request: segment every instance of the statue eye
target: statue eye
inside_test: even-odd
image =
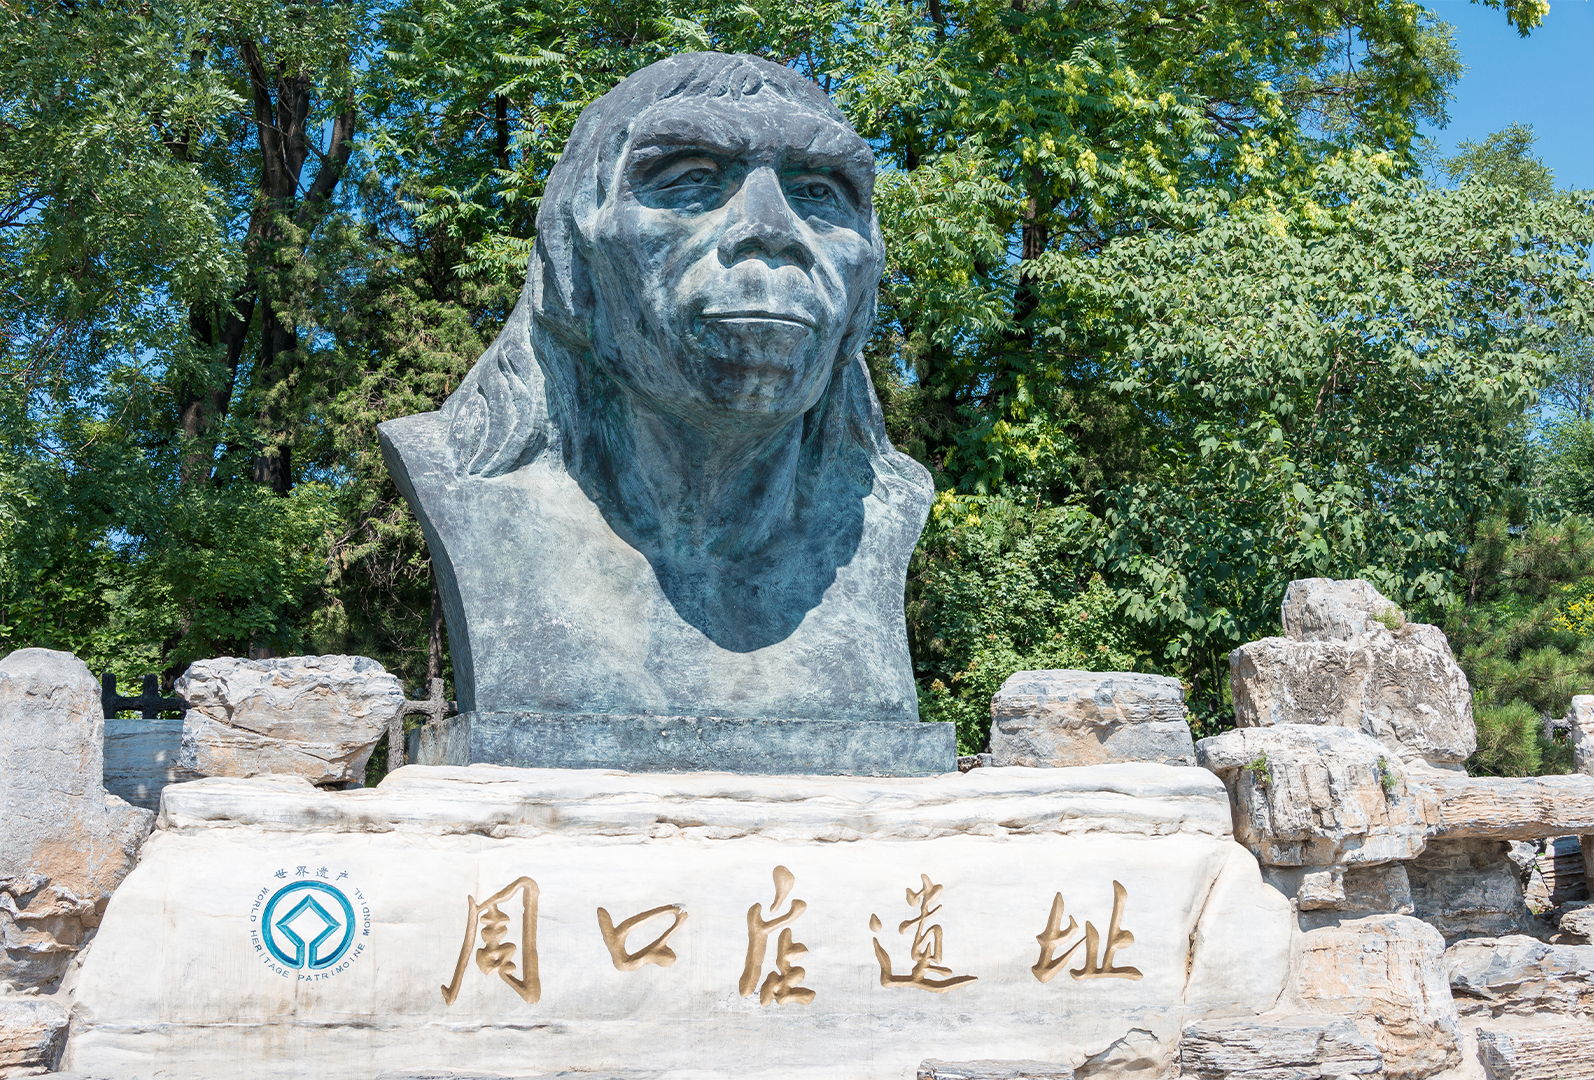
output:
[[[705,167],[699,167],[685,171],[672,179],[664,185],[666,189],[673,188],[695,187],[706,186],[715,180],[715,170]]]
[[[827,182],[812,180],[803,180],[792,187],[791,194],[793,198],[807,202],[816,203],[828,206],[839,206],[839,199],[833,186]]]

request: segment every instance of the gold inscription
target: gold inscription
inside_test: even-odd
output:
[[[746,961],[738,988],[741,996],[750,996],[757,990],[761,1005],[795,1003],[809,1004],[816,998],[816,991],[798,985],[806,975],[805,968],[793,965],[792,960],[807,953],[807,946],[793,941],[790,926],[807,908],[806,902],[793,899],[786,914],[776,917],[776,910],[787,900],[796,878],[785,866],[777,866],[773,872],[775,899],[769,910],[770,919],[764,919],[762,905],[754,904],[747,912],[748,946]],[[775,952],[774,969],[759,986],[769,935],[779,930]]]
[[[457,999],[472,947],[479,935],[483,945],[475,954],[477,966],[485,975],[498,974],[526,1003],[536,1003],[541,995],[535,934],[539,891],[537,883],[529,877],[521,877],[480,904],[473,897],[467,896],[468,915],[465,936],[451,983],[441,988],[446,1005],[450,1005]],[[515,977],[514,944],[507,942],[509,917],[501,911],[499,905],[511,900],[518,890],[522,906],[521,954],[523,977]]]
[[[922,873],[920,890],[905,889],[906,903],[919,909],[917,917],[901,922],[898,933],[906,934],[910,926],[915,928],[910,950],[913,966],[907,974],[899,975],[893,973],[893,962],[876,936],[874,940],[874,952],[880,966],[882,987],[911,986],[935,993],[944,993],[977,980],[977,976],[951,976],[952,969],[942,963],[943,930],[939,924],[925,925],[941,908],[938,902],[944,887],[934,883]],[[877,935],[883,928],[878,915],[871,914],[870,927]],[[952,977],[932,978],[932,974]]]
[[[687,919],[688,913],[680,905],[663,905],[635,915],[616,925],[612,921],[608,911],[602,907],[597,908],[597,919],[605,942],[617,971],[633,971],[649,963],[668,968],[676,962],[678,956],[666,943]],[[627,952],[625,947],[627,935],[639,925],[663,914],[674,914],[673,922],[657,938],[634,953]]]
[[[1069,917],[1067,927],[1063,929],[1064,901],[1060,892],[1055,895],[1045,929],[1036,938],[1040,945],[1040,954],[1036,964],[1032,966],[1032,973],[1042,983],[1049,982],[1082,945],[1085,951],[1083,966],[1069,971],[1074,980],[1097,978],[1118,978],[1138,980],[1143,977],[1138,968],[1113,966],[1116,950],[1132,944],[1135,939],[1131,932],[1120,928],[1127,892],[1126,888],[1114,880],[1114,902],[1104,949],[1098,963],[1097,956],[1099,935],[1093,924],[1087,920],[1082,937],[1076,939],[1061,953],[1057,952],[1059,945],[1073,936],[1077,927],[1076,919]]]

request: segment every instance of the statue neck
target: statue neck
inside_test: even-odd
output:
[[[596,483],[637,539],[654,546],[669,559],[692,564],[705,557],[733,560],[764,548],[771,539],[791,537],[797,524],[796,509],[804,422],[800,416],[783,423],[758,426],[745,424],[732,417],[712,427],[648,410],[624,393],[614,393],[609,408],[598,411],[583,448],[582,485]]]

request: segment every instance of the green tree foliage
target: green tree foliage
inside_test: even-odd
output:
[[[988,499],[978,514],[956,522],[947,514],[932,522],[910,572],[907,609],[910,640],[921,680],[921,714],[924,719],[955,722],[961,753],[979,753],[989,737],[991,697],[1014,671],[1047,669],[1132,670],[1143,660],[1118,613],[1120,599],[1091,571],[1086,551],[1100,540],[1099,523],[1081,508],[1029,509],[1002,499]]]
[[[1475,179],[1492,187],[1508,187],[1532,198],[1547,198],[1555,189],[1553,172],[1531,151],[1537,138],[1530,124],[1512,124],[1501,131],[1487,136],[1481,143],[1463,139],[1458,145],[1458,154],[1440,163],[1441,170],[1453,184]]]
[[[1299,573],[1362,573],[1407,602],[1454,591],[1472,526],[1524,482],[1523,412],[1550,381],[1550,335],[1585,334],[1587,206],[1571,196],[1527,188],[1530,142],[1465,146],[1452,191],[1415,180],[1418,123],[1440,121],[1460,64],[1447,26],[1409,1],[831,0],[621,0],[596,7],[557,0],[327,0],[239,5],[229,0],[0,1],[0,378],[0,645],[63,644],[130,674],[220,651],[357,651],[380,657],[413,685],[448,668],[426,550],[376,451],[376,423],[441,403],[494,335],[516,298],[546,176],[580,110],[636,68],[682,48],[746,49],[819,80],[878,151],[878,202],[890,259],[868,355],[894,439],[934,471],[941,494],[909,580],[910,627],[926,715],[956,720],[965,748],[978,749],[991,690],[1022,666],[1150,667],[1186,677],[1203,718],[1222,718],[1223,652],[1269,628],[1283,583]],[[1509,0],[1500,29],[1536,27],[1543,4]]]
[[[1594,527],[1580,517],[1514,527],[1501,515],[1480,522],[1461,565],[1465,591],[1443,611],[1443,625],[1474,690],[1480,749],[1468,765],[1476,774],[1523,775],[1570,771],[1569,747],[1545,738],[1543,720],[1567,715],[1572,695],[1594,691],[1594,580]]]
[[[1300,200],[1189,198],[1166,226],[1120,242],[1095,260],[1059,261],[1058,281],[1097,312],[1079,325],[1098,347],[1113,390],[1140,425],[1150,467],[1107,497],[1108,538],[1097,565],[1126,594],[1126,614],[1164,640],[1167,659],[1185,659],[1221,683],[1221,653],[1269,631],[1284,584],[1296,576],[1367,577],[1405,603],[1447,593],[1455,549],[1504,493],[1523,480],[1524,456],[1516,420],[1550,378],[1549,328],[1524,314],[1554,308],[1573,326],[1591,305],[1582,256],[1594,236],[1587,207],[1580,199],[1534,200],[1472,182],[1453,192],[1390,176],[1386,162],[1352,157],[1325,163]]]

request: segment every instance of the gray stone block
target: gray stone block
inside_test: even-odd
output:
[[[991,754],[995,765],[1050,767],[1138,762],[1188,766],[1195,763],[1194,744],[1185,716],[1182,687],[1177,679],[1141,673],[1048,670],[1018,672],[1006,680],[992,700]]]
[[[1470,936],[1496,936],[1524,932],[1530,920],[1519,870],[1509,857],[1507,842],[1483,839],[1430,839],[1424,851],[1406,866],[1410,882],[1415,915],[1439,930],[1449,940]]]
[[[765,774],[924,776],[956,771],[956,736],[951,723],[725,719],[712,717],[564,716],[534,713],[478,712],[457,715],[421,728],[415,761],[423,765],[499,764],[516,767],[603,768],[636,772],[715,771]]]
[[[1479,1059],[1489,1080],[1594,1080],[1594,1024],[1558,1024],[1513,1031],[1478,1029]]]
[[[1242,1018],[1196,1022],[1184,1028],[1180,1049],[1182,1076],[1198,1080],[1331,1080],[1347,1077],[1381,1077],[1384,1059],[1376,1046],[1361,1033],[1348,1016],[1301,1016]]]
[[[0,1076],[28,1076],[47,1072],[58,1063],[67,1032],[68,1012],[64,1004],[49,997],[21,996],[17,997],[0,997]]]

